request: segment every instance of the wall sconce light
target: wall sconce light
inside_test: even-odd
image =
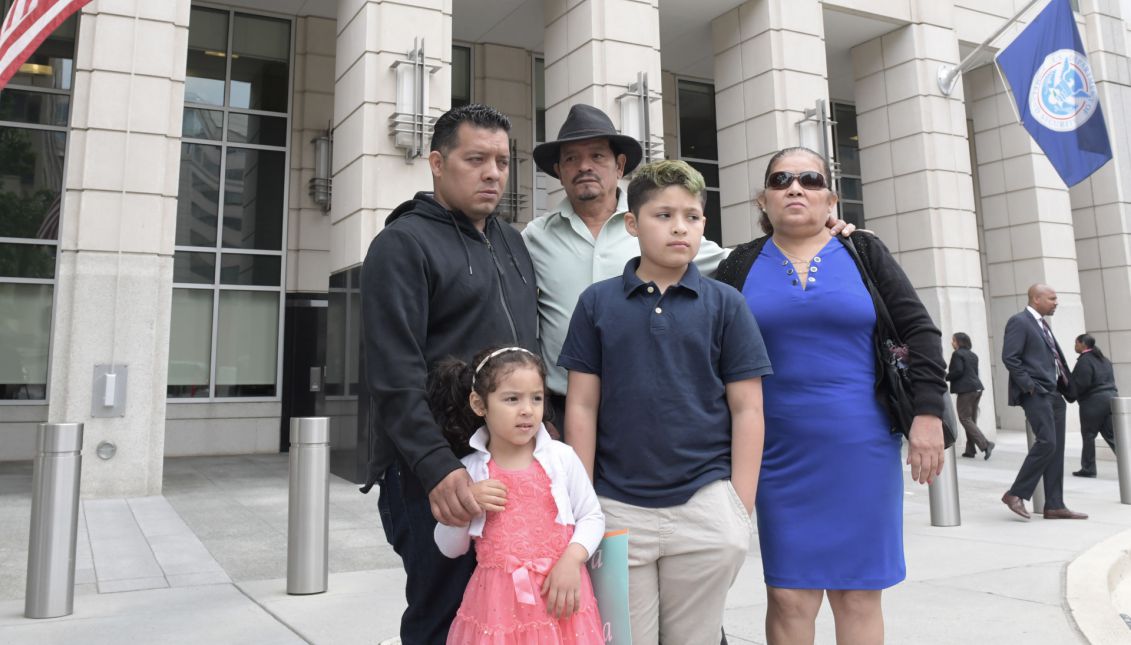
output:
[[[404,59],[397,60],[392,65],[397,77],[396,110],[390,118],[390,129],[396,147],[404,149],[406,162],[425,155],[429,148],[431,133],[436,118],[428,115],[429,105],[429,76],[439,70],[439,66],[425,64],[424,39],[414,39],[414,46]]]
[[[630,136],[640,142],[643,149],[644,159],[646,163],[662,155],[662,141],[654,140],[651,129],[650,103],[661,98],[649,90],[647,74],[643,72],[638,72],[636,82],[628,85],[625,92],[615,99],[620,108],[621,124],[621,133]]]
[[[311,140],[314,146],[315,158],[314,175],[309,182],[309,194],[313,201],[325,212],[329,212],[331,207],[332,191],[332,131],[328,130]]]

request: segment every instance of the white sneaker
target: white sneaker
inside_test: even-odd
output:
[[[398,636],[393,638],[387,639],[379,642],[378,645],[401,645],[402,641]]]

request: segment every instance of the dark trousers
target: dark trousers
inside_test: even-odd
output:
[[[1079,411],[1083,441],[1083,447],[1081,457],[1081,469],[1086,472],[1093,473],[1097,472],[1095,457],[1095,442],[1097,435],[1101,436],[1114,452],[1115,447],[1111,409],[1111,397],[1091,397],[1079,402]]]
[[[407,575],[406,590],[407,608],[401,618],[400,635],[403,645],[444,645],[451,624],[460,605],[468,582],[476,566],[474,549],[460,558],[449,559],[440,552],[434,542],[433,532],[437,523],[431,512],[428,498],[418,479],[399,463],[389,468],[381,485],[378,503],[380,515],[387,540],[401,558]]]
[[[1035,393],[1031,395],[1022,395],[1021,405],[1034,436],[1034,441],[1008,494],[1027,500],[1031,498],[1039,480],[1043,479],[1046,511],[1065,508],[1063,500],[1063,484],[1065,441],[1066,402],[1060,394]]]
[[[982,391],[974,391],[956,394],[956,405],[958,418],[965,431],[966,439],[965,454],[972,456],[976,454],[976,448],[984,453],[989,443],[976,424]]]
[[[566,397],[552,392],[548,392],[548,402],[552,412],[552,418],[550,419],[558,431],[562,441],[565,441],[565,401]]]

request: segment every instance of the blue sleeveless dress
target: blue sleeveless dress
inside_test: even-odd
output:
[[[742,291],[759,324],[775,373],[764,380],[765,446],[756,506],[765,583],[778,588],[883,590],[905,578],[902,527],[903,483],[900,436],[890,433],[887,415],[875,397],[872,335],[875,323],[875,309],[853,260],[840,242],[833,238],[811,262],[808,286],[803,290],[791,264],[770,240],[752,266]]]

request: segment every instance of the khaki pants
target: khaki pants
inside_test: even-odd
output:
[[[728,479],[705,485],[685,504],[666,508],[646,508],[623,503],[604,497],[599,498],[606,520],[606,531],[629,529],[629,598],[633,645],[677,644],[682,645],[714,645],[719,643],[726,595],[746,558],[753,529],[752,522]]]

